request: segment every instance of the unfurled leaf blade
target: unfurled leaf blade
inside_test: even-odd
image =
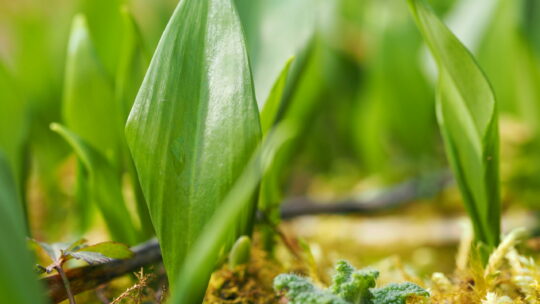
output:
[[[437,63],[439,70],[439,80],[437,102],[437,116],[446,145],[447,155],[462,194],[464,202],[473,223],[477,241],[492,248],[498,244],[500,232],[500,206],[498,172],[498,131],[496,101],[488,81],[469,52],[422,0],[409,0],[410,7],[419,28]]]
[[[259,117],[242,30],[233,3],[229,0],[182,0],[178,5],[165,30],[154,55],[126,125],[126,134],[155,229],[160,242],[165,266],[173,287],[189,249],[195,244],[202,230],[239,176],[260,139]],[[245,214],[236,221],[239,234],[247,229],[251,221],[252,214]],[[253,213],[253,203],[246,213]]]
[[[67,127],[77,134],[101,153],[118,166],[120,145],[122,141],[120,137],[119,107],[114,98],[112,78],[108,77],[98,57],[91,39],[85,17],[79,14],[74,18],[68,49],[65,77],[63,108],[63,114]]]
[[[117,178],[117,174],[114,168],[105,157],[93,148],[81,138],[71,131],[58,124],[52,124],[51,129],[61,135],[72,148],[88,172],[88,177],[90,196],[90,201],[96,204],[100,210],[114,240],[130,244],[135,244],[138,239],[136,229],[133,223],[123,198],[121,185]]]
[[[201,303],[211,274],[220,256],[220,252],[227,251],[235,240],[238,228],[238,219],[242,217],[246,209],[250,208],[251,201],[256,192],[261,179],[273,163],[275,157],[296,131],[289,126],[281,124],[266,137],[261,146],[254,153],[248,165],[231,190],[225,197],[221,205],[208,221],[203,230],[200,237],[189,252],[174,286],[171,302],[176,304],[185,303]]]
[[[3,154],[0,151],[0,238],[1,242],[0,247],[0,295],[2,303],[38,304],[47,302],[44,299],[44,292],[38,282],[37,278],[33,272],[33,259],[26,245],[26,233],[24,216],[11,170]]]

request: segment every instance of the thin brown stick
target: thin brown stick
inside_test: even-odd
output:
[[[70,304],[76,304],[76,302],[70,287],[70,282],[66,276],[66,275],[61,265],[56,265],[54,268],[57,272],[60,277],[61,277],[64,288],[68,298]]]
[[[307,197],[291,198],[285,201],[281,208],[281,218],[285,220],[301,216],[309,215],[328,214],[373,214],[388,211],[402,206],[413,201],[424,198],[432,197],[453,183],[453,179],[449,171],[443,171],[427,176],[404,182],[390,188],[377,190],[375,194],[371,191],[367,194],[345,200],[328,202],[314,200]]]

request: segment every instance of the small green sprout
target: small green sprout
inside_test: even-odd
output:
[[[248,263],[250,259],[251,239],[247,236],[241,236],[235,243],[232,248],[229,254],[229,264],[231,268],[235,268],[241,265],[244,265]]]
[[[417,285],[409,282],[397,284],[393,283],[381,288],[375,288],[376,282],[379,272],[375,270],[369,269],[356,270],[352,265],[345,261],[340,261],[336,266],[336,273],[333,278],[333,283],[331,287],[327,289],[322,289],[314,285],[310,279],[292,274],[282,274],[276,277],[274,281],[274,287],[276,291],[284,293],[288,299],[290,304],[405,304],[408,298],[415,296],[418,297],[428,297],[429,293]]]

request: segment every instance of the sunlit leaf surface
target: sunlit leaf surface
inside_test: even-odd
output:
[[[472,220],[477,240],[491,248],[499,243],[500,227],[500,209],[498,163],[498,131],[496,101],[489,83],[472,56],[466,49],[422,0],[409,0],[410,7],[427,44],[436,60],[439,70],[439,77],[437,101],[437,115],[446,147],[447,155],[460,188],[465,205]]]
[[[128,120],[126,128],[127,140],[133,156],[154,226],[161,245],[165,266],[172,284],[177,277],[188,250],[197,240],[198,235],[239,176],[258,142],[261,134],[257,108],[243,35],[235,8],[230,0],[182,0],[173,14],[157,48]],[[246,215],[237,220],[237,225],[246,227],[252,216]]]

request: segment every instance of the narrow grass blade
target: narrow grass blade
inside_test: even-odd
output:
[[[277,119],[286,83],[289,75],[289,71],[294,58],[292,56],[286,63],[280,74],[276,80],[264,105],[260,116],[263,135],[266,135],[268,132],[274,125]]]
[[[90,201],[96,204],[100,210],[111,234],[114,240],[132,245],[141,240],[137,237],[137,232],[123,199],[121,185],[117,178],[117,174],[113,166],[101,154],[73,132],[58,124],[52,124],[51,129],[63,137],[73,149],[81,162],[86,168],[88,175]]]
[[[165,267],[173,287],[188,251],[199,238],[201,231],[238,178],[261,137],[259,118],[243,34],[232,0],[181,0],[178,5],[165,30],[152,60],[126,125],[127,140],[132,153],[152,219],[161,246]],[[235,219],[240,227],[238,233],[247,229],[251,220],[251,214]]]
[[[274,129],[265,139],[261,146],[254,153],[248,165],[229,193],[225,197],[220,206],[205,226],[200,237],[189,252],[174,286],[172,297],[169,303],[179,304],[184,303],[201,303],[211,274],[222,252],[227,252],[236,240],[238,218],[248,209],[257,190],[260,181],[265,172],[271,167],[275,156],[291,138],[295,131],[291,126],[281,124]]]
[[[0,297],[3,303],[37,304],[46,303],[43,296],[44,292],[38,282],[37,278],[33,272],[33,259],[26,245],[26,235],[23,212],[19,198],[17,189],[9,166],[5,157],[0,153],[0,262]]]
[[[291,65],[288,77],[279,102],[279,108],[273,118],[267,117],[263,119],[271,120],[266,125],[275,125],[285,122],[294,132],[290,135],[295,139],[288,142],[277,156],[271,168],[265,173],[261,185],[259,208],[273,224],[277,224],[279,220],[279,206],[283,195],[281,187],[282,179],[290,160],[294,155],[301,141],[300,136],[309,126],[310,121],[319,104],[321,93],[324,89],[323,48],[320,44],[319,38],[315,36],[299,55]],[[266,248],[271,249],[272,241],[267,238],[272,238],[273,232],[264,233]],[[266,137],[271,134],[267,131]],[[263,115],[268,114],[263,111]]]
[[[439,78],[437,100],[437,116],[446,146],[447,155],[461,191],[464,202],[473,224],[476,240],[491,250],[499,243],[500,231],[500,209],[498,164],[499,162],[497,113],[495,97],[488,81],[469,52],[428,7],[423,0],[408,0],[411,10],[419,28],[437,63],[439,70]]]

